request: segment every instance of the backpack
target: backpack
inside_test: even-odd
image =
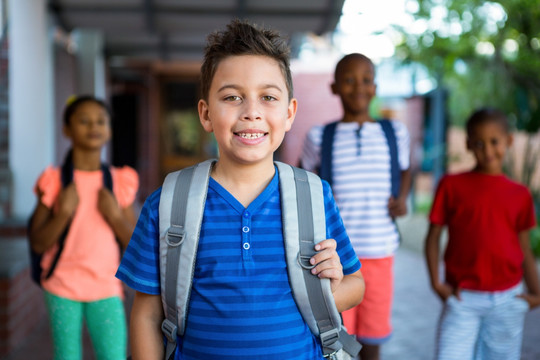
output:
[[[321,180],[317,175],[283,163],[274,162],[278,166],[285,249],[288,273],[293,295],[300,312],[313,334],[320,339],[325,357],[337,360],[336,354],[342,349],[353,357],[357,355],[361,347],[354,337],[348,334],[341,324],[341,318],[334,301],[329,279],[321,279],[311,274],[309,260],[315,253],[314,244],[326,238],[324,202]],[[159,227],[160,231],[159,254],[161,291],[165,317],[162,326],[162,331],[167,340],[165,359],[173,359],[176,346],[177,335],[184,335],[193,274],[210,173],[213,163],[217,160],[208,160],[193,166],[168,174],[163,183],[159,209]]]
[[[394,129],[390,120],[384,119],[377,121],[381,126],[386,138],[388,145],[390,154],[391,176],[391,193],[394,198],[398,198],[399,194],[401,182],[401,171],[399,166],[397,141]],[[321,150],[321,163],[319,171],[320,177],[328,182],[332,186],[333,177],[332,168],[332,156],[334,136],[337,124],[340,122],[338,121],[325,125],[323,132]]]
[[[31,278],[37,285],[41,286],[41,281],[44,273],[45,273],[44,278],[47,279],[51,277],[56,267],[62,253],[71,222],[69,222],[58,240],[58,250],[55,254],[52,262],[50,268],[46,270],[41,267],[41,262],[43,254],[34,251],[31,246],[29,246],[30,252]],[[73,180],[73,172],[72,151],[70,150],[67,154],[61,168],[61,178],[62,188],[67,187]],[[103,185],[112,192],[113,188],[112,176],[109,167],[105,164],[101,163],[101,169],[103,176]],[[27,232],[29,233],[33,219],[31,217],[27,225]]]

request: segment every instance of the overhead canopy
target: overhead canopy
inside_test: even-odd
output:
[[[178,60],[197,60],[201,58],[207,35],[214,30],[221,29],[234,18],[245,19],[258,24],[275,29],[289,38],[294,52],[297,44],[294,40],[303,34],[312,33],[320,35],[334,30],[341,14],[344,0],[271,0],[267,1],[255,0],[48,0],[49,10],[60,27],[67,31],[75,29],[93,29],[103,32],[106,58]]]

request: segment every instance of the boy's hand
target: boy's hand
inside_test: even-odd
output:
[[[529,304],[529,308],[532,309],[537,307],[540,306],[540,295],[535,295],[527,293],[523,293],[525,294],[518,295],[518,297],[524,299]]]
[[[59,212],[71,217],[75,211],[78,205],[79,199],[75,184],[71,183],[61,191],[58,198]]]
[[[343,270],[339,256],[336,250],[337,244],[334,239],[326,239],[315,245],[315,250],[319,252],[310,259],[310,263],[313,265],[318,264],[310,271],[315,275],[321,278],[326,278],[330,279],[332,293],[336,290],[343,278]]]
[[[110,223],[116,219],[122,216],[121,210],[115,197],[109,190],[105,188],[100,188],[98,195],[98,208],[100,212],[106,220]]]
[[[397,199],[391,196],[389,199],[388,204],[389,213],[392,218],[403,216],[407,214],[407,209],[406,200],[407,199],[398,197]]]
[[[433,289],[442,301],[445,302],[450,296],[454,295],[459,300],[461,300],[460,295],[460,289],[458,288],[454,288],[450,285],[447,283],[439,283],[435,285],[433,285]]]

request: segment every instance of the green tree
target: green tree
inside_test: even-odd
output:
[[[516,128],[535,133],[540,127],[540,45],[540,0],[505,0],[488,2],[475,0],[417,0],[418,7],[411,15],[415,21],[413,28],[395,27],[400,32],[402,41],[396,47],[396,56],[406,63],[422,63],[434,77],[441,80],[443,85],[450,90],[450,116],[453,124],[461,125],[471,110],[479,106],[496,106],[507,112],[515,122]]]

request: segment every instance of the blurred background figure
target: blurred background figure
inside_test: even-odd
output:
[[[130,167],[115,168],[102,164],[101,155],[103,147],[111,138],[110,115],[104,102],[91,96],[83,96],[70,100],[64,112],[64,134],[72,143],[62,167],[49,167],[40,175],[35,187],[38,203],[30,221],[29,234],[32,252],[43,255],[39,265],[43,270],[38,279],[44,291],[54,347],[54,359],[82,359],[82,327],[84,322],[88,329],[97,359],[126,359],[127,335],[122,285],[114,276],[120,262],[121,250],[127,246],[136,221],[133,205],[138,187],[138,174]]]

